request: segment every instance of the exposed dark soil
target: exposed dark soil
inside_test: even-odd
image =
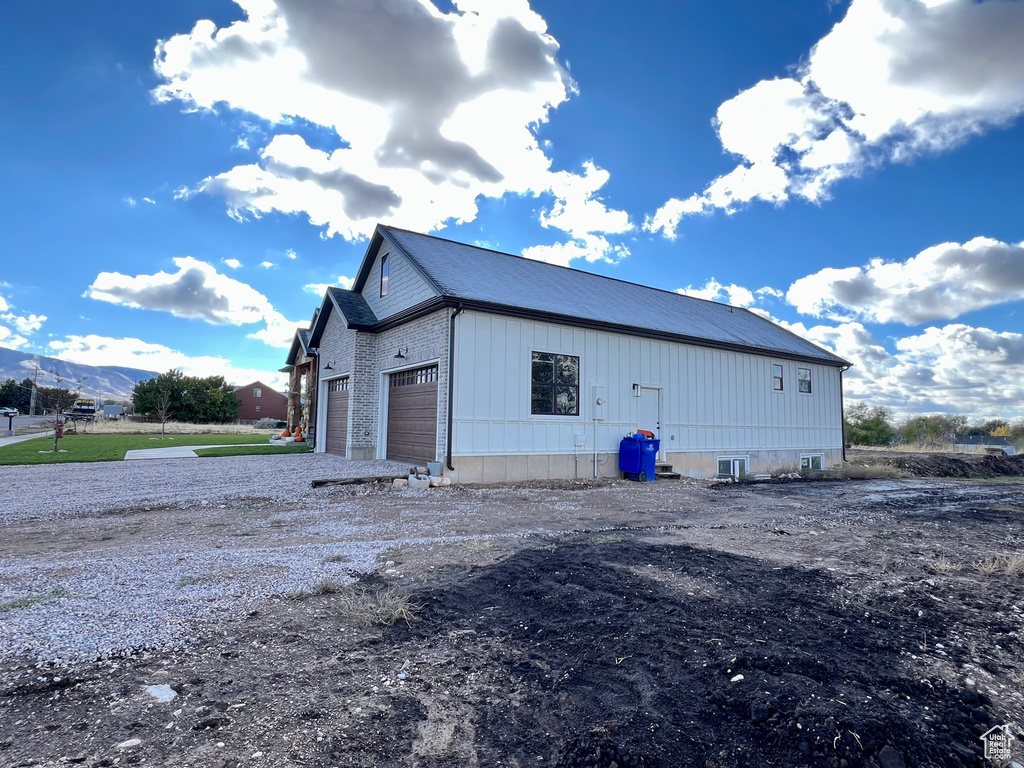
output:
[[[848,459],[853,462],[882,463],[896,468],[916,477],[936,477],[969,479],[1011,477],[1024,476],[1024,455],[1007,456],[1000,454],[991,455],[979,454],[917,453],[865,450],[848,450]]]
[[[349,766],[506,766],[712,768],[767,766],[882,767],[983,767],[981,733],[998,724],[1024,721],[1024,577],[1004,572],[1013,555],[1024,550],[1024,485],[892,482],[732,486],[712,492],[665,483],[608,486],[606,504],[577,513],[575,533],[533,536],[498,552],[404,547],[399,560],[418,617],[408,626],[360,628],[342,611],[340,594],[267,602],[257,611],[206,628],[192,652],[146,654],[64,670],[30,670],[0,693],[0,765]],[[480,498],[480,509],[514,509],[513,489],[458,492]],[[143,687],[168,683],[178,694],[174,702],[158,703]],[[382,570],[362,577],[366,589],[389,589],[394,581]],[[552,489],[544,501],[553,509],[579,495],[574,489]],[[1005,558],[991,574],[975,567],[996,554]],[[600,531],[578,523],[587,516],[604,522]],[[389,503],[380,495],[361,499],[365,505]]]

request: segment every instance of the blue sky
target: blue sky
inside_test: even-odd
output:
[[[309,0],[73,4],[42,1],[12,5],[0,30],[0,137],[7,182],[0,191],[5,234],[0,286],[0,345],[93,364],[220,374],[239,384],[258,378],[275,384],[296,324],[308,322],[325,285],[348,285],[377,221],[751,308],[850,359],[846,397],[910,413],[945,412],[1024,418],[1024,123],[1024,2],[1013,0],[868,0],[773,3],[593,3],[511,0],[316,2]]]

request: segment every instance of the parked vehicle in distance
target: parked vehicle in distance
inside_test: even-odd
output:
[[[81,421],[94,420],[96,415],[97,408],[97,404],[95,400],[90,398],[78,398],[75,402],[70,412],[65,414],[67,418],[73,421]]]
[[[0,407],[0,417],[4,417],[11,416],[17,417],[20,415],[18,410],[14,408],[8,407]]]

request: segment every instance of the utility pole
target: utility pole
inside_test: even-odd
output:
[[[33,381],[33,385],[30,398],[29,416],[36,416],[37,390],[37,384],[39,368],[38,363],[38,357],[35,360],[35,371]]]

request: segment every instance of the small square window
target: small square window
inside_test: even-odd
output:
[[[812,392],[811,379],[811,369],[807,368],[798,368],[798,391],[801,393],[806,393],[810,394]]]
[[[823,470],[823,457],[820,453],[815,455],[806,455],[801,457],[800,462],[800,470]]]
[[[730,476],[739,479],[747,475],[747,457],[718,457],[718,476]]]
[[[385,254],[381,259],[380,278],[380,296],[385,298],[388,294],[389,286],[389,269],[390,263],[389,254]]]
[[[575,416],[579,415],[579,356],[537,352],[533,352],[531,364],[531,414],[570,415]]]
[[[257,405],[256,407],[255,405],[255,409],[258,413],[260,411],[261,407]]]
[[[772,364],[773,390],[781,392],[784,388],[783,371],[783,366],[780,364]]]

